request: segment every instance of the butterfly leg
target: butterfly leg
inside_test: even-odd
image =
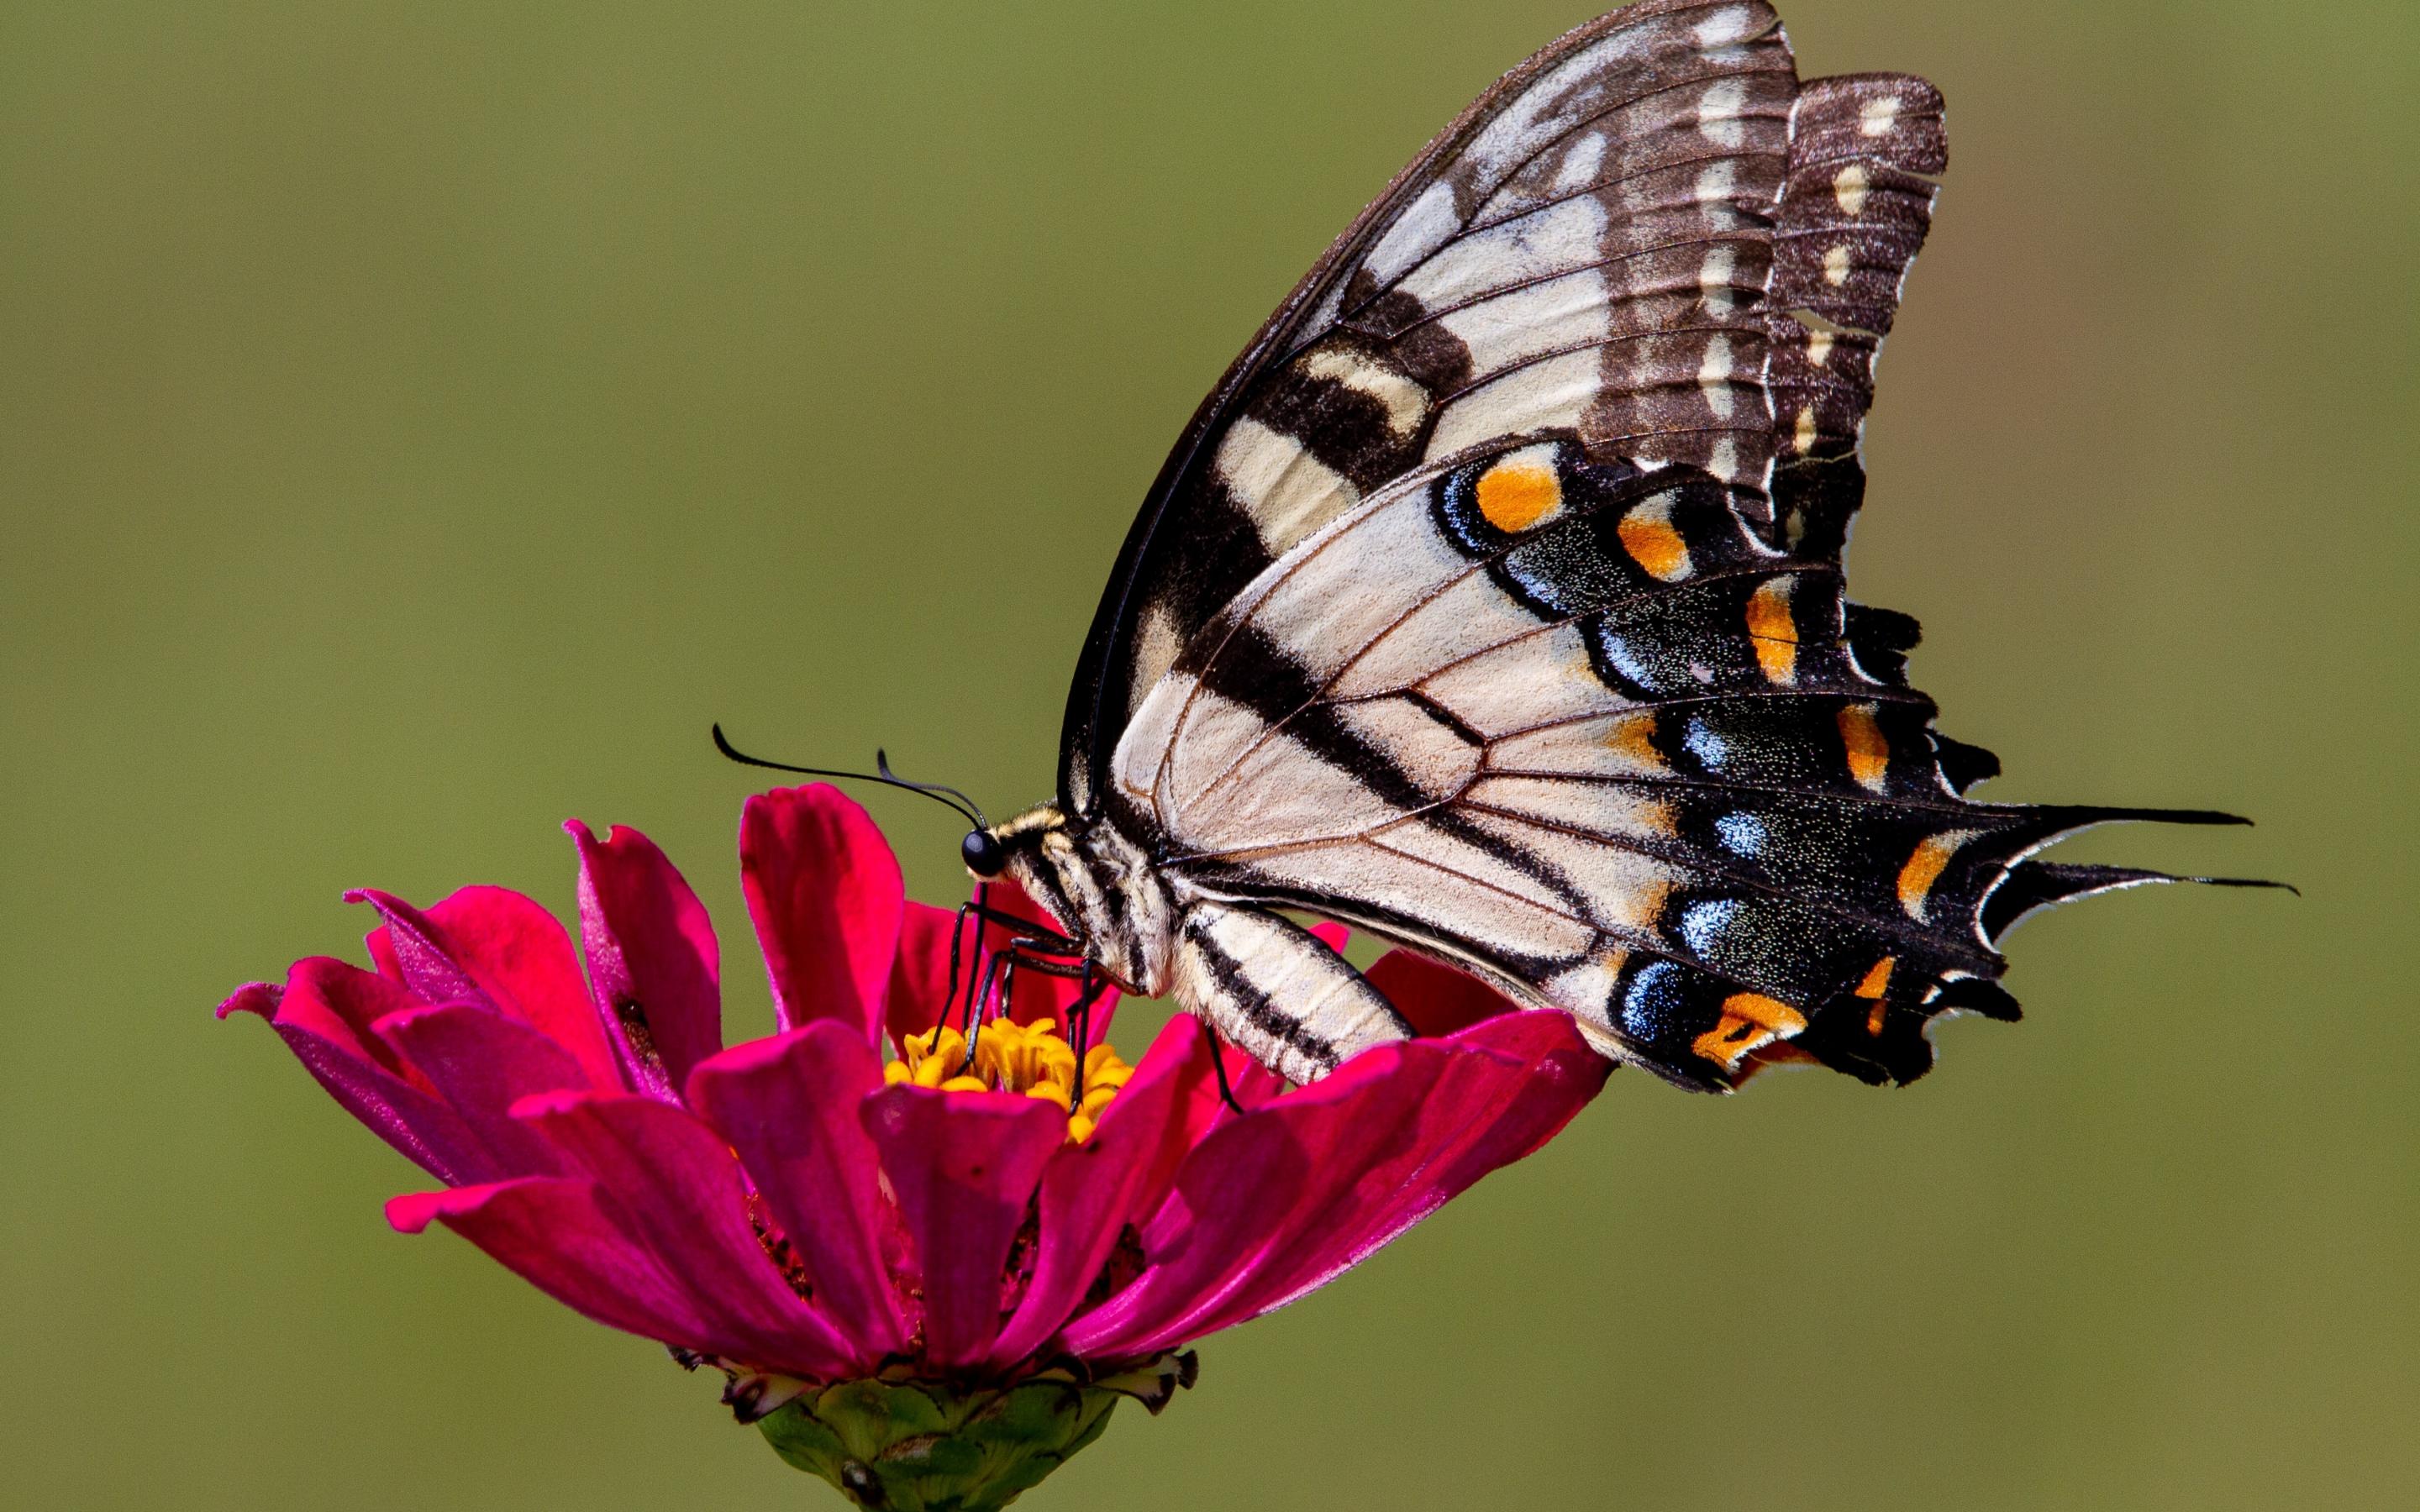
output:
[[[1249,906],[1199,901],[1185,909],[1179,923],[1173,990],[1181,1004],[1274,1072],[1298,1084],[1318,1080],[1358,1050],[1411,1036],[1411,1028],[1390,1003],[1333,950],[1308,931],[1275,914]]]
[[[1221,1100],[1229,1110],[1239,1115],[1247,1111],[1236,1098],[1228,1076],[1224,1060],[1224,1046],[1216,1030],[1207,1019],[1200,1019],[1202,1035],[1209,1051]]]

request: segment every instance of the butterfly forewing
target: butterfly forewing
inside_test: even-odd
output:
[[[1952,1007],[2011,1015],[1995,940],[2029,909],[2160,874],[2032,863],[2029,854],[2085,823],[2152,813],[1978,804],[1963,796],[1997,762],[1932,730],[1933,705],[1905,677],[1915,622],[1846,600],[1840,552],[1864,484],[1857,450],[1878,350],[1928,225],[1947,152],[1940,95],[1921,80],[1880,73],[1800,84],[1779,22],[1764,4],[1649,0],[1578,29],[1510,73],[1436,140],[1329,250],[1203,403],[1129,533],[1070,692],[1057,807],[1063,902],[1125,936],[1125,959],[1154,959],[1126,898],[1171,917],[1177,995],[1292,1076],[1312,1075],[1404,1026],[1340,959],[1270,909],[1349,920],[1469,967],[1523,1000],[1569,1010],[1602,1048],[1688,1086],[1724,1087],[1776,1058],[1815,1059],[1871,1080],[1906,1080],[1931,1064],[1926,1022]]]
[[[1327,253],[1216,389],[1166,464],[1128,538],[1084,650],[1063,737],[1062,795],[1081,810],[1132,714],[1188,639],[1272,560],[1422,463],[1531,430],[1567,429],[1600,455],[1702,465],[1762,496],[1773,454],[1771,408],[1761,387],[1768,332],[1758,306],[1770,270],[1775,208],[1787,171],[1796,74],[1777,17],[1763,4],[1684,4],[1650,0],[1577,29],[1512,71],[1440,136]]]

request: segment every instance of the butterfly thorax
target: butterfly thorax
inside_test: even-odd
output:
[[[1169,992],[1171,979],[1178,904],[1167,876],[1153,866],[1147,853],[1109,823],[1069,814],[1057,804],[1046,802],[1016,815],[991,831],[1003,844],[1006,872],[1083,944],[1088,956],[1127,991],[1156,996]]]

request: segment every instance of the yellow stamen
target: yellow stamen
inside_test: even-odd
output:
[[[1045,1019],[1023,1025],[1003,1019],[985,1023],[977,1037],[970,1061],[966,1039],[954,1029],[941,1027],[904,1038],[901,1059],[885,1064],[886,1085],[909,1084],[946,1091],[1001,1091],[1019,1093],[1069,1109],[1068,1138],[1079,1144],[1092,1135],[1109,1104],[1134,1072],[1107,1042],[1090,1046],[1079,1062],[1073,1046],[1058,1033],[1056,1022]]]

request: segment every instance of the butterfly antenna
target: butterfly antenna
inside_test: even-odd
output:
[[[956,790],[944,785],[914,782],[900,779],[890,772],[884,753],[877,751],[877,773],[866,773],[810,767],[761,759],[737,750],[727,739],[717,721],[711,728],[713,742],[722,755],[737,764],[802,775],[875,782],[919,794],[954,810],[979,830],[989,827],[979,807]]]
[[[889,768],[886,751],[877,747],[876,770],[881,780],[905,788],[938,796],[943,795],[955,799],[973,819],[978,827],[986,827],[980,807],[959,790],[946,784],[917,782],[899,778]]]

